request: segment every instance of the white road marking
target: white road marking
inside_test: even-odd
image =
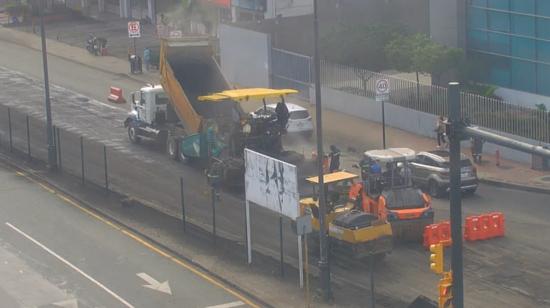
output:
[[[109,289],[101,283],[89,275],[84,272],[74,265],[47,247],[24,232],[19,229],[8,222],[4,223],[12,229],[32,242],[56,258],[60,261],[68,266],[86,278],[90,281],[98,286],[120,302],[124,305],[129,308],[134,308],[134,306],[129,303],[121,297],[114,292]]]
[[[62,308],[78,308],[78,300],[76,299],[69,299],[67,300],[60,301],[50,304],[53,306],[59,307]]]
[[[136,275],[147,282],[148,284],[142,286],[171,295],[172,295],[168,280],[162,283],[161,283],[152,277],[147,274],[142,272],[143,273],[137,273]]]
[[[236,302],[232,302],[218,305],[212,306],[208,306],[204,308],[226,308],[237,307],[245,305],[242,301],[234,301]]]

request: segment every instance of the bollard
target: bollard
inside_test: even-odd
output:
[[[500,166],[500,152],[498,148],[496,151],[496,166]]]
[[[186,229],[186,216],[185,209],[184,196],[183,181],[183,177],[180,177],[180,196],[182,211],[182,222],[183,230],[185,233]]]
[[[31,153],[30,130],[29,117],[30,116],[26,115],[26,126],[27,144],[27,149],[28,159],[31,160],[32,158]]]
[[[54,131],[56,135],[57,148],[58,154],[58,170],[61,171],[62,171],[62,165],[61,146],[61,142],[59,126],[58,128],[57,126],[55,131]]]
[[[9,135],[9,151],[12,152],[13,152],[13,146],[12,129],[11,112],[11,110],[8,106],[8,117]]]
[[[104,169],[105,183],[105,187],[106,193],[109,193],[109,188],[108,171],[107,154],[107,152],[106,145],[103,146],[104,162]]]
[[[81,158],[81,177],[82,185],[85,185],[85,177],[84,160],[84,147],[83,138],[84,137],[80,136],[80,140]]]

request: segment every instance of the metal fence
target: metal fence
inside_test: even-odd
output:
[[[307,56],[291,52],[280,49],[272,48],[271,54],[272,70],[272,83],[274,88],[292,88],[299,91],[299,96],[305,99],[309,99],[309,91],[312,81],[312,57]]]
[[[95,188],[103,188],[106,193],[114,192],[130,198],[146,202],[146,205],[166,214],[180,219],[193,227],[189,228],[193,234],[203,239],[204,233],[195,234],[197,229],[218,234],[218,242],[231,241],[240,245],[245,242],[245,229],[240,222],[244,222],[244,201],[230,191],[219,190],[215,193],[219,198],[216,202],[217,212],[211,204],[211,190],[205,178],[196,177],[200,170],[181,172],[182,165],[165,157],[159,160],[151,159],[146,162],[139,156],[144,155],[151,156],[159,154],[153,145],[145,143],[133,150],[123,149],[117,144],[113,145],[109,140],[100,140],[82,135],[81,131],[71,128],[54,126],[57,155],[58,172],[74,177],[77,184]],[[39,115],[30,115],[21,109],[0,104],[0,150],[34,161],[48,162],[45,118]],[[261,227],[264,233],[254,233],[253,250],[276,256],[280,252],[278,224],[279,216],[259,207],[251,207],[251,214],[254,218],[252,231],[256,232]],[[285,260],[297,260],[297,238],[291,231],[290,220],[284,220],[284,248]],[[242,249],[243,260],[247,252]]]
[[[447,89],[443,87],[422,84],[366,70],[323,61],[321,65],[321,81],[323,86],[353,94],[370,98],[375,98],[375,84],[377,79],[386,78],[390,80],[390,86],[391,90],[389,102],[396,105],[436,115],[447,115]],[[475,125],[543,142],[550,143],[550,112],[517,105],[505,101],[469,93],[461,92],[461,100],[463,117]]]

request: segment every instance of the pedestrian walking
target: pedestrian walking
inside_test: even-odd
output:
[[[145,70],[148,71],[150,70],[151,58],[151,51],[148,47],[144,49],[143,54],[143,59],[145,63]]]
[[[438,147],[442,147],[441,146],[446,144],[445,133],[445,120],[443,116],[440,116],[437,121],[435,131],[437,135],[437,139]]]

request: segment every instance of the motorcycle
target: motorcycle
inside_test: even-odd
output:
[[[105,48],[108,41],[104,38],[97,37],[91,34],[89,34],[88,38],[86,41],[86,49],[87,49],[89,53],[96,55],[96,56],[101,55],[101,50]]]

